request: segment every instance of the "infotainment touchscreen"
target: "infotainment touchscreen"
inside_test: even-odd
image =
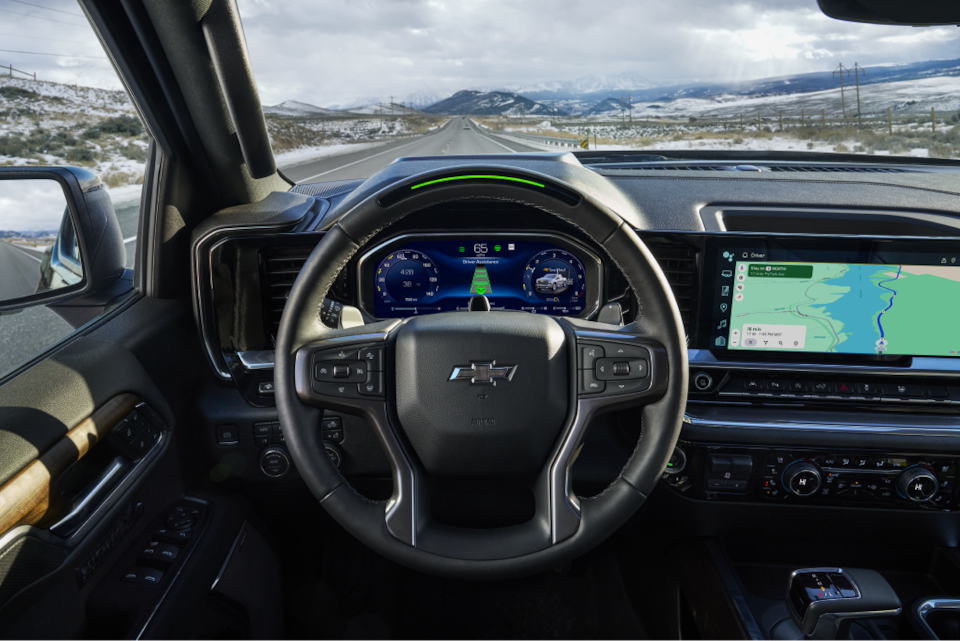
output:
[[[893,356],[960,356],[960,256],[912,255],[888,253],[883,262],[832,262],[796,260],[801,251],[788,252],[765,250],[728,250],[719,252],[712,347],[744,352],[778,351]],[[852,252],[850,258],[866,260],[882,258],[877,252]],[[794,260],[777,260],[777,253]],[[913,260],[890,260],[900,257]]]

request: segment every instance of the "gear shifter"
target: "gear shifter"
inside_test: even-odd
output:
[[[852,619],[899,615],[902,609],[899,598],[884,578],[874,570],[847,568],[796,569],[791,575],[787,591],[787,606],[793,621],[806,637],[816,639],[836,639],[842,625]]]

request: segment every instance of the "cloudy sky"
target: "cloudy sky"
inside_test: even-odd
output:
[[[348,104],[362,97],[377,99],[423,92],[447,95],[464,88],[492,88],[627,72],[638,73],[659,86],[695,81],[741,80],[792,73],[828,70],[838,65],[894,63],[960,57],[960,28],[885,27],[833,21],[821,14],[813,0],[401,0],[238,0],[263,103],[273,104],[292,99],[324,106]],[[0,0],[0,64],[10,64],[50,80],[120,88],[78,6],[68,0]]]

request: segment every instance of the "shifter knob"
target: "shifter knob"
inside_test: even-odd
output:
[[[782,479],[784,487],[796,496],[809,496],[815,493],[819,490],[821,483],[821,477],[819,468],[813,463],[806,461],[796,461],[788,466],[784,471]]]

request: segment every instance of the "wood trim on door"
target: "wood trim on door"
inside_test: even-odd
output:
[[[135,394],[123,393],[108,401],[68,432],[52,446],[31,462],[0,487],[0,536],[17,525],[33,525],[54,517],[61,508],[52,493],[56,479],[74,463],[88,453],[93,446],[115,428],[126,415],[133,410],[141,400]]]

